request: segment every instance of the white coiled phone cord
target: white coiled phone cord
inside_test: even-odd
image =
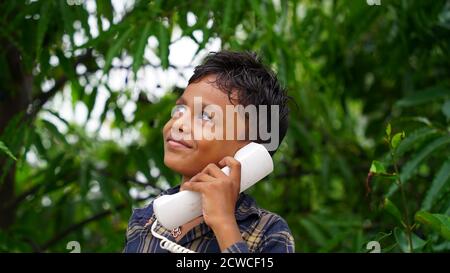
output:
[[[157,220],[155,219],[154,223],[152,224],[151,231],[152,235],[157,238],[161,240],[160,243],[161,248],[165,249],[173,253],[195,253],[195,252],[191,250],[177,244],[176,243],[169,240],[163,236],[157,233],[155,230],[157,224]]]

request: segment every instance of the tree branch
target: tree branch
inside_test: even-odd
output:
[[[114,212],[119,211],[129,206],[127,203],[123,203],[116,206],[114,209],[115,210],[109,209],[101,212],[85,219],[69,227],[58,233],[49,240],[40,246],[33,244],[33,247],[35,250],[44,251],[61,240],[67,236],[71,233],[79,229],[92,222],[94,222],[108,216]],[[136,199],[138,201],[142,201],[147,200],[156,196],[157,195],[149,195],[149,197]]]
[[[73,232],[92,222],[99,220],[111,214],[115,211],[118,211],[123,209],[128,206],[124,202],[123,204],[117,205],[114,210],[110,209],[101,212],[92,216],[73,225],[58,233],[52,238],[43,244],[39,247],[40,251],[44,251],[61,240],[68,235]]]

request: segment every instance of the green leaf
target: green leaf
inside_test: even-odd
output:
[[[322,231],[311,221],[306,218],[302,218],[301,220],[300,218],[300,223],[306,231],[306,232],[317,244],[321,246],[325,246],[326,245],[328,240],[326,238]]]
[[[65,126],[67,126],[67,128],[70,128],[70,125],[68,121],[60,116],[57,112],[54,111],[49,109],[45,109],[45,111],[56,118],[63,123],[64,123]]]
[[[75,71],[75,66],[71,59],[67,58],[64,54],[62,50],[56,50],[56,56],[58,57],[60,64],[60,66],[63,70],[65,74],[70,79],[72,90],[72,105],[75,106],[75,103],[80,99],[83,94],[83,88],[79,82],[78,77]]]
[[[335,160],[337,161],[337,165],[340,171],[343,175],[347,181],[351,183],[354,182],[355,178],[354,179],[354,174],[351,170],[351,168],[348,162],[348,158],[343,157],[340,153],[337,153],[333,156],[335,156]]]
[[[225,3],[225,7],[224,11],[223,20],[221,27],[223,29],[221,29],[223,34],[228,33],[229,31],[230,17],[231,19],[233,8],[233,2],[236,2],[234,1],[226,1]]]
[[[133,71],[135,74],[140,67],[142,63],[144,55],[144,51],[147,44],[148,37],[150,36],[151,27],[151,23],[147,22],[145,25],[139,40],[133,56]]]
[[[448,87],[442,86],[434,86],[421,91],[414,94],[401,100],[397,101],[396,106],[401,107],[406,107],[415,106],[434,100],[447,97],[450,96],[450,90]]]
[[[396,155],[399,156],[403,155],[406,152],[410,150],[413,146],[421,143],[429,137],[436,134],[437,130],[433,128],[425,127],[416,130],[409,134],[401,141],[396,150]]]
[[[40,3],[42,3],[40,11],[40,18],[38,22],[36,38],[36,56],[39,57],[41,53],[42,46],[44,39],[44,37],[47,31],[49,22],[50,21],[51,13],[50,5],[52,5],[53,1],[43,1]]]
[[[5,144],[1,141],[0,142],[0,150],[4,152],[6,154],[11,158],[16,161],[17,161],[17,159],[11,152]]]
[[[389,140],[391,136],[391,130],[392,132],[391,125],[389,122],[386,128],[386,134],[388,138]]]
[[[80,162],[79,179],[79,184],[81,197],[84,201],[86,199],[86,195],[89,189],[90,176],[91,176],[90,170],[91,166],[89,161],[87,160],[83,160]]]
[[[393,149],[396,149],[401,141],[402,140],[405,138],[405,133],[403,132],[399,133],[398,133],[394,135],[391,141],[391,145]]]
[[[132,150],[131,149],[130,154],[134,160],[135,163],[138,170],[146,177],[148,181],[152,181],[154,179],[151,175],[151,171],[150,166],[148,160],[150,157],[147,152],[147,151],[143,149],[144,150]]]
[[[114,22],[113,21],[113,9],[111,1],[105,0],[97,0],[96,3],[97,7],[97,11],[99,15],[102,15],[109,20],[110,23]],[[100,28],[102,27],[100,26],[99,26]]]
[[[91,31],[91,27],[90,27],[88,22],[89,18],[89,14],[87,10],[80,5],[81,6],[76,6],[75,9],[74,8],[76,18],[80,21],[81,25],[84,30],[84,32],[87,36],[89,40],[92,40],[93,39],[90,29]]]
[[[439,214],[433,214],[440,222],[441,223],[440,234],[445,238],[448,240],[450,240],[450,217],[449,215]]]
[[[370,172],[376,174],[382,174],[386,173],[386,171],[383,163],[379,161],[375,160],[371,162],[373,163],[372,164],[370,168]]]
[[[428,212],[424,211],[418,211],[415,216],[415,220],[429,227],[437,232],[446,239],[450,241],[450,217],[446,215],[442,214],[432,214]]]
[[[265,13],[264,5],[262,5],[260,1],[256,0],[251,0],[250,2],[252,11],[256,13],[255,14],[260,18],[257,18],[258,22],[260,19],[264,24],[266,28],[270,29],[271,27],[271,25],[268,19],[268,15],[267,17]]]
[[[111,107],[113,100],[114,102],[114,97],[111,95],[105,102],[102,113],[100,116],[99,121],[99,126],[97,130],[97,134],[98,134],[106,119],[107,114]]]
[[[391,201],[387,198],[384,199],[383,208],[390,214],[400,223],[402,223],[402,217],[400,212],[396,205]]]
[[[110,205],[110,209],[114,210],[115,206],[116,203],[114,199],[113,192],[112,182],[106,177],[102,175],[98,175],[96,178],[96,179],[99,183],[100,186],[103,199]]]
[[[445,116],[447,119],[448,121],[450,118],[450,100],[447,100],[442,106],[442,111]]]
[[[57,128],[54,124],[46,120],[42,119],[41,122],[50,133],[52,135],[57,139],[61,141],[64,144],[68,146],[70,146],[69,145],[65,137]]]
[[[441,167],[434,178],[427,192],[423,202],[422,205],[422,209],[425,210],[429,210],[432,206],[436,197],[438,196],[441,191],[450,180],[450,156],[442,165]]]
[[[106,57],[105,64],[103,71],[105,74],[108,70],[109,71],[112,61],[112,59],[118,55],[120,51],[124,46],[124,45],[127,41],[131,33],[132,33],[133,27],[129,27],[120,37],[118,40],[114,42],[113,46],[109,49]]]
[[[412,176],[413,172],[417,170],[417,168],[422,161],[428,157],[431,153],[437,149],[450,143],[450,138],[446,135],[436,139],[430,143],[417,154],[413,156],[412,160],[406,163],[402,169],[400,176],[402,183],[405,183]],[[387,196],[390,197],[394,193],[395,193],[398,188],[398,184],[393,184],[389,190]]]
[[[124,126],[120,126],[125,122],[125,118],[121,109],[117,105],[114,108],[114,121],[112,125],[113,128],[116,127],[121,129],[122,131],[123,127]]]
[[[405,253],[410,253],[410,248],[408,239],[407,235],[404,231],[397,227],[394,230],[394,234],[396,241],[398,244],[401,250]],[[425,241],[416,235],[416,234],[412,233],[411,235],[412,247],[414,252],[419,251],[426,245],[427,241]]]
[[[86,104],[88,111],[87,121],[88,120],[89,120],[91,116],[93,108],[94,108],[98,92],[98,87],[94,87],[91,94],[88,96]]]
[[[34,137],[33,144],[35,146],[39,156],[43,157],[44,159],[48,159],[47,149],[45,149],[44,145],[43,145],[41,136],[40,135],[37,131],[34,131],[33,134]]]
[[[339,244],[348,239],[348,235],[349,237],[350,233],[353,233],[353,230],[346,230],[344,231],[333,235],[333,237],[329,239],[325,245],[320,248],[318,252],[323,253],[328,253],[332,251],[334,249],[339,246]]]
[[[58,1],[59,7],[59,12],[60,10],[62,21],[63,19],[64,30],[69,36],[72,44],[74,45],[74,39],[73,41],[74,34],[73,21],[74,21],[73,17],[72,8],[64,1]]]
[[[161,61],[161,65],[163,69],[168,69],[169,65],[169,50],[170,36],[170,32],[167,27],[166,28],[162,22],[161,22],[159,26],[159,56]]]

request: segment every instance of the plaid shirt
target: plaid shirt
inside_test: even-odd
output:
[[[294,252],[294,239],[285,220],[278,215],[257,207],[255,201],[247,194],[241,193],[237,202],[235,214],[236,218],[243,240],[232,245],[223,252],[228,253],[250,252],[263,253],[290,253]],[[142,209],[134,209],[127,229],[126,238],[126,245],[123,251],[128,252],[165,253],[169,252],[159,246],[160,240],[152,236],[151,231],[151,226],[155,219],[153,203]],[[221,252],[218,242],[213,232],[208,225],[203,222],[187,232],[177,243],[182,246],[196,252]],[[175,240],[170,231],[157,223],[156,232],[175,242]],[[179,191],[179,185],[161,193],[160,195],[169,194],[173,194]]]

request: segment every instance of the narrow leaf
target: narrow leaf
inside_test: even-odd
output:
[[[392,129],[391,130],[391,125],[389,122],[386,128],[386,134],[388,138],[390,138]]]
[[[450,180],[450,156],[442,165],[433,180],[430,187],[427,192],[423,202],[422,205],[422,209],[425,210],[429,210],[432,206],[436,197],[438,197],[438,196],[440,192]]]
[[[386,211],[390,214],[400,223],[402,222],[402,217],[400,212],[396,205],[391,201],[387,198],[386,199],[385,197],[383,206]]]
[[[396,227],[394,230],[394,235],[397,242],[401,250],[406,253],[410,253],[410,248],[408,240],[407,235],[404,231]],[[413,251],[419,251],[426,245],[427,241],[425,241],[416,235],[416,234],[412,233],[412,245]]]
[[[17,161],[17,159],[11,152],[5,144],[1,141],[0,142],[0,150],[4,152],[6,154],[11,158],[16,161]]]
[[[417,154],[413,158],[413,159],[406,163],[403,168],[400,175],[400,178],[403,184],[410,178],[421,162],[427,158],[431,153],[437,149],[450,143],[450,138],[446,135],[436,139],[430,143]],[[398,188],[398,184],[393,184],[389,190],[387,196],[390,197],[394,193],[395,193]]]
[[[444,98],[450,96],[450,90],[448,87],[440,86],[433,86],[435,87],[431,87],[400,100],[396,103],[396,106],[403,107],[407,107],[419,105],[436,99]]]
[[[391,145],[393,149],[396,149],[401,141],[402,140],[405,138],[405,133],[403,132],[399,133],[398,133],[393,136],[391,141]]]
[[[162,68],[166,70],[169,66],[169,49],[170,35],[169,30],[165,27],[163,23],[160,23],[159,28],[159,55],[161,62]]]
[[[442,112],[445,116],[447,119],[448,121],[450,118],[450,100],[447,100],[442,106]]]
[[[41,52],[42,46],[44,39],[44,37],[47,31],[51,15],[50,12],[50,6],[52,3],[52,1],[42,1],[42,3],[40,11],[40,18],[38,22],[36,38],[36,56],[39,57]]]
[[[446,215],[442,214],[432,214],[428,212],[424,211],[418,211],[415,216],[415,220],[429,227],[437,232],[445,238],[445,239],[450,240],[450,217]]]
[[[106,73],[110,68],[112,61],[112,59],[118,55],[120,51],[123,47],[128,38],[132,32],[133,28],[131,27],[123,33],[120,37],[108,51],[105,62],[105,65],[103,71]]]
[[[148,37],[150,36],[151,28],[151,23],[147,22],[145,25],[139,40],[133,56],[133,71],[135,74],[140,67],[142,63],[144,55],[144,51],[147,44]]]

